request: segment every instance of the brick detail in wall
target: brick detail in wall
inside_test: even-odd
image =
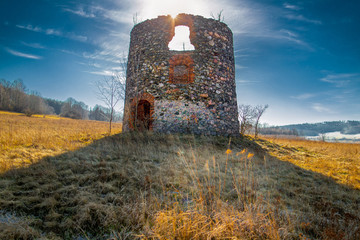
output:
[[[169,61],[169,83],[181,84],[185,84],[192,83],[194,80],[194,63],[192,59],[190,54],[186,53],[182,54],[177,54],[171,57]]]

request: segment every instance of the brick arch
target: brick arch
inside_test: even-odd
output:
[[[187,14],[181,13],[182,14],[178,14],[172,21],[170,33],[170,37],[167,44],[168,45],[175,35],[175,27],[180,26],[185,26],[189,27],[190,33],[190,42],[194,47],[196,51],[197,46],[195,45],[194,44],[194,40],[196,36],[194,29],[193,17],[192,16]]]
[[[153,122],[154,104],[155,100],[154,96],[148,93],[144,92],[144,93],[139,94],[134,98],[130,100],[130,105],[129,124],[129,128],[134,130],[138,120],[142,120],[144,121],[145,120],[140,118],[144,117],[139,115],[139,106],[147,102],[150,104],[149,108],[149,118],[147,124],[148,124],[147,129],[152,131],[153,127]],[[137,113],[137,109],[138,111],[138,116]]]

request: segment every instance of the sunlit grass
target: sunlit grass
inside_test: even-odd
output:
[[[51,156],[62,153],[66,151],[78,149],[91,143],[95,140],[106,136],[108,132],[108,123],[104,122],[94,121],[76,120],[50,115],[35,115],[28,117],[23,114],[10,112],[0,111],[0,173],[14,167],[24,166],[36,162],[44,156]],[[114,123],[113,134],[121,132],[121,123]]]
[[[263,146],[269,150],[273,155],[281,159],[292,163],[305,169],[314,171],[336,179],[337,182],[349,185],[358,189],[360,189],[360,144],[344,143],[338,143],[318,141],[312,141],[296,138],[262,137],[268,141],[257,141]]]
[[[249,137],[233,138],[176,134],[136,133],[125,133],[103,137],[107,131],[107,124],[94,133],[96,122],[55,119],[8,114],[14,116],[22,126],[13,127],[12,136],[7,128],[0,128],[5,139],[18,141],[6,145],[20,161],[27,161],[28,156],[22,153],[27,149],[54,156],[40,157],[35,164],[24,164],[0,174],[0,239],[190,239],[360,239],[360,195],[358,190],[337,183],[323,174],[318,173],[268,155],[266,151]],[[265,140],[258,140],[262,145],[284,157],[288,154],[296,160],[304,154],[318,156],[321,152],[313,152],[303,147],[285,146]],[[26,132],[30,129],[43,137],[36,139],[22,136],[22,131]],[[71,144],[58,137],[64,131]],[[29,147],[23,146],[26,141],[30,143]]]

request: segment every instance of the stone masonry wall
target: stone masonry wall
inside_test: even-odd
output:
[[[232,32],[225,24],[215,20],[187,14],[180,14],[174,19],[170,16],[163,16],[137,24],[132,30],[128,60],[124,120],[123,131],[134,129],[138,103],[142,100],[151,99],[151,106],[148,118],[151,123],[149,129],[158,132],[178,132],[211,135],[238,135],[239,127],[235,83],[235,70]],[[195,51],[170,51],[168,45],[174,35],[174,28],[179,25],[184,25],[190,27],[190,41],[195,46]]]

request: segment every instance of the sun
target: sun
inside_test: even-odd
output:
[[[210,12],[209,7],[209,3],[204,0],[141,0],[140,7],[141,5],[141,15],[146,19],[150,19],[155,18],[160,15],[170,15],[174,18],[180,13],[184,13],[197,15],[208,16]]]

